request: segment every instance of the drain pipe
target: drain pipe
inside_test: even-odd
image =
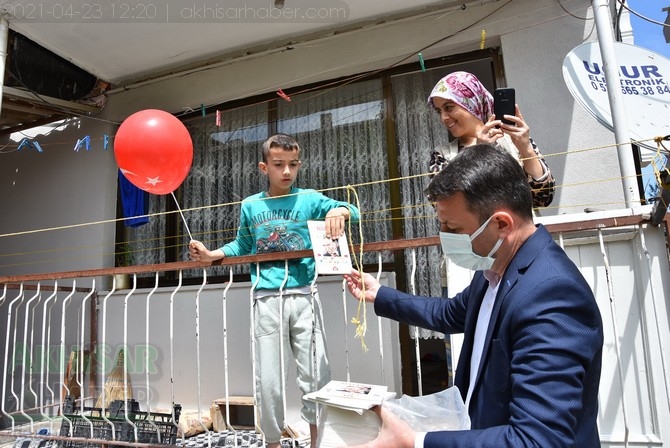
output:
[[[620,81],[614,48],[614,42],[610,10],[608,4],[609,0],[593,0],[592,4],[603,66],[603,71],[605,76],[615,138],[624,192],[624,197],[627,209],[640,205],[640,197],[637,182],[637,176],[626,114],[624,109],[623,98],[620,88]]]
[[[2,112],[2,98],[4,90],[4,78],[7,50],[9,29],[8,16],[7,12],[0,14],[0,112]]]

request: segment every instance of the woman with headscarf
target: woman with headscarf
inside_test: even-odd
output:
[[[461,150],[477,143],[496,143],[519,160],[525,171],[532,191],[534,207],[546,207],[552,202],[555,189],[555,181],[539,150],[529,135],[529,128],[520,112],[519,108],[515,105],[515,116],[495,117],[493,113],[493,98],[491,94],[472,73],[458,71],[443,77],[434,87],[427,101],[435,109],[444,125],[454,138],[447,147],[440,147],[431,153],[430,172],[437,173]],[[509,119],[513,124],[503,124],[502,118]]]
[[[539,150],[529,135],[529,128],[520,112],[519,108],[515,104],[515,116],[495,117],[493,99],[492,95],[481,83],[476,76],[468,72],[459,71],[448,74],[437,83],[430,94],[428,102],[437,112],[442,122],[454,138],[447,146],[440,146],[431,153],[430,162],[430,171],[436,175],[460,150],[479,143],[494,143],[513,155],[524,168],[532,191],[533,207],[546,207],[552,202],[555,189],[555,181]],[[448,297],[447,272],[449,260],[443,255],[440,261],[441,283],[443,297]],[[506,118],[515,124],[511,125],[502,123],[502,118]]]

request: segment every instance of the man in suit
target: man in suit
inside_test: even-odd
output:
[[[430,201],[434,202],[441,227],[440,238],[443,251],[456,264],[477,271],[468,287],[451,299],[417,297],[380,285],[373,276],[355,271],[346,276],[349,291],[357,298],[372,302],[377,315],[448,334],[465,333],[454,382],[462,395],[471,420],[471,429],[467,431],[441,431],[418,433],[382,406],[375,409],[383,423],[378,439],[361,446],[369,448],[518,447],[567,447],[590,448],[600,447],[597,425],[598,393],[601,369],[603,334],[601,316],[593,294],[580,272],[543,226],[533,223],[531,192],[523,169],[512,156],[490,145],[474,145],[461,152],[431,182],[425,191]]]

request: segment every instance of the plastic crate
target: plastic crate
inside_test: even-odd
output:
[[[177,437],[177,425],[181,411],[181,405],[174,405],[173,414],[143,412],[139,410],[139,404],[134,400],[128,400],[126,406],[122,400],[117,400],[111,403],[103,418],[102,409],[85,407],[81,409],[77,407],[73,398],[67,396],[63,408],[63,417],[59,436],[66,437],[92,439],[90,442],[59,440],[58,447],[63,448],[94,448],[100,445],[100,440],[145,443],[156,445],[175,445]]]

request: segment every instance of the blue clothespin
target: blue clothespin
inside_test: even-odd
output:
[[[421,68],[422,72],[426,72],[424,60],[421,52],[419,52],[418,55]]]
[[[109,138],[108,135],[105,134],[103,137],[103,149],[106,150],[108,149],[109,142]]]
[[[206,117],[206,112],[204,104],[201,104],[201,111],[202,117]]]
[[[24,137],[21,141],[17,148],[17,151],[20,151],[24,147],[28,147],[28,149],[30,149],[32,145],[29,139]]]
[[[28,139],[29,138],[23,138],[19,145],[17,148],[18,152],[19,151],[25,147],[29,149],[34,149],[41,153],[43,152],[42,148],[41,147],[37,141],[33,141]]]
[[[86,150],[89,151],[90,149],[90,136],[86,136],[82,139],[78,139],[73,150],[78,152],[82,147],[82,144]]]

